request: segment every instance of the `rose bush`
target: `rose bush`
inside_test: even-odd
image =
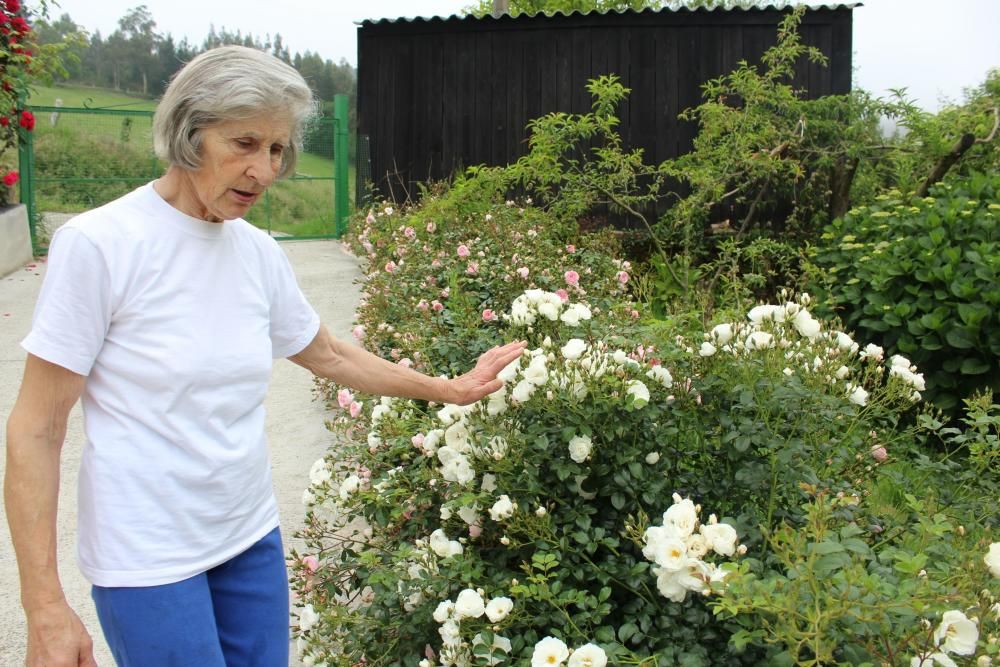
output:
[[[27,18],[27,10],[19,0],[4,0],[0,5],[0,157],[4,155],[8,150],[17,146],[19,131],[29,132],[34,129],[35,121],[33,114],[26,110],[18,112],[21,102],[27,95],[28,83],[34,57],[34,35]],[[6,187],[0,188],[0,206],[11,203],[10,194],[19,177],[18,171],[10,167],[11,159],[3,158],[3,182]]]
[[[329,386],[330,401],[344,411],[331,425],[343,438],[338,453],[317,462],[303,500],[308,505],[307,556],[295,555],[296,588],[304,603],[298,645],[307,664],[518,664],[545,659],[551,664],[635,663],[653,658],[666,664],[759,664],[781,654],[753,631],[767,609],[724,607],[728,563],[743,561],[737,582],[786,575],[774,535],[810,524],[810,508],[801,501],[816,489],[861,503],[877,483],[894,483],[890,471],[924,455],[912,433],[899,426],[901,415],[918,407],[924,378],[908,360],[861,343],[810,314],[807,296],[755,308],[737,321],[721,322],[696,338],[680,335],[650,344],[634,326],[618,275],[623,263],[594,255],[592,272],[581,271],[581,244],[546,238],[545,227],[523,226],[537,213],[506,204],[475,217],[477,238],[459,224],[447,231],[386,208],[372,215],[358,241],[371,260],[362,312],[363,342],[378,350],[443,373],[475,353],[460,344],[481,337],[481,345],[517,338],[528,339],[531,350],[502,374],[506,387],[480,404],[463,408],[372,397]],[[545,246],[560,261],[505,262],[490,258],[506,237],[508,257]],[[845,535],[873,550],[882,533],[851,528]],[[486,237],[497,217],[508,226]],[[553,291],[517,282],[532,277]],[[730,613],[716,617],[711,600]]]

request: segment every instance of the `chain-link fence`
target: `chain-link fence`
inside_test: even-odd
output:
[[[28,207],[33,229],[48,213],[72,214],[98,207],[161,175],[166,167],[154,154],[152,148],[152,112],[148,111],[32,106],[36,119],[35,131],[27,134],[20,156],[21,199]],[[279,238],[313,238],[338,236],[343,233],[349,207],[347,203],[349,178],[346,103],[343,99],[343,119],[338,115],[320,118],[307,132],[305,144],[293,177],[275,183],[246,217],[251,223]],[[336,188],[339,161],[344,183]],[[343,208],[336,206],[337,192],[343,192]]]

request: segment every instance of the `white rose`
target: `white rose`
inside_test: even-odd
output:
[[[801,309],[796,314],[793,320],[793,325],[801,336],[809,339],[813,339],[819,335],[821,327],[819,322],[813,318],[807,310]]]
[[[589,456],[592,450],[592,442],[590,437],[585,435],[580,435],[572,438],[569,442],[569,451],[571,459],[578,463],[584,462]]]
[[[720,555],[730,557],[734,555],[738,538],[736,531],[731,525],[724,523],[711,523],[700,526],[700,532],[707,542],[713,551]]]
[[[568,360],[575,360],[580,358],[587,348],[587,343],[581,339],[575,338],[570,340],[561,348],[561,352],[564,358]]]
[[[496,623],[502,621],[511,611],[513,607],[513,603],[511,599],[507,597],[497,597],[490,600],[485,608],[485,612],[491,623]]]
[[[1000,578],[1000,542],[996,542],[991,544],[987,554],[984,558],[984,561],[991,574],[995,578]]]
[[[709,357],[715,355],[717,351],[717,347],[710,342],[706,341],[701,344],[699,351],[699,355],[703,357]]]
[[[489,511],[490,517],[495,521],[500,521],[513,515],[514,507],[509,497],[505,494],[500,496],[498,500],[494,504]]]
[[[732,340],[734,334],[732,323],[724,323],[715,326],[711,331],[711,334],[713,338],[719,346],[724,346]]]
[[[504,367],[497,375],[497,378],[506,383],[513,381],[516,377],[520,367],[520,358],[517,358]]]
[[[432,551],[440,557],[444,558],[450,555],[449,539],[443,530],[439,528],[432,532],[429,539],[429,545]]]
[[[462,520],[468,525],[471,525],[477,523],[479,518],[478,511],[478,506],[474,505],[470,506],[462,506],[457,513]]]
[[[440,441],[444,434],[444,431],[440,429],[435,429],[428,432],[424,437],[423,446],[424,451],[429,455],[434,455],[437,449],[437,445]]]
[[[578,312],[573,307],[569,307],[559,317],[560,321],[569,326],[578,326],[580,319]]]
[[[628,356],[626,352],[622,350],[616,350],[612,355],[612,360],[619,365],[625,364],[628,359]]]
[[[565,643],[554,637],[548,636],[539,641],[534,648],[531,660],[531,667],[555,667],[562,664],[569,656],[568,648]]]
[[[649,391],[645,384],[637,380],[630,381],[626,389],[626,395],[632,398],[633,405],[637,408],[641,408],[648,404],[650,397]]]
[[[339,494],[341,500],[345,501],[349,498],[350,494],[355,493],[360,487],[360,478],[356,475],[352,474],[345,479],[340,485]]]
[[[454,620],[449,619],[443,623],[439,629],[439,633],[442,638],[443,646],[450,647],[458,647],[461,643],[461,637],[458,623]]]
[[[674,527],[681,538],[685,538],[693,533],[698,520],[697,511],[693,502],[690,499],[686,498],[675,503],[664,512],[663,519],[664,525],[670,525]]]
[[[847,388],[848,400],[853,403],[860,406],[866,405],[869,394],[863,387],[848,384]]]
[[[483,474],[483,478],[481,484],[481,491],[489,493],[496,489],[496,476],[491,473]]]
[[[870,343],[865,347],[860,356],[863,358],[872,358],[880,362],[884,356],[884,352],[883,347]]]
[[[327,462],[321,458],[314,462],[309,473],[311,483],[318,486],[330,480],[332,476]]]
[[[761,331],[754,331],[745,339],[744,347],[748,350],[753,350],[766,349],[774,346],[774,341],[773,337],[770,333]]]
[[[688,590],[679,582],[679,572],[654,567],[654,571],[657,575],[657,587],[661,595],[674,602],[682,602],[687,598]]]
[[[512,400],[519,403],[523,403],[528,401],[535,389],[535,385],[526,379],[520,381],[514,388],[511,393]]]
[[[537,310],[539,314],[552,321],[559,319],[559,307],[550,302],[546,301],[537,305]]]
[[[568,663],[568,667],[605,667],[607,664],[607,656],[604,650],[596,645],[589,643],[574,650],[569,659]]]
[[[527,369],[523,373],[524,380],[536,386],[540,386],[546,382],[548,378],[548,372],[546,368],[546,356],[538,356],[533,358]]]
[[[671,386],[673,379],[671,374],[667,368],[661,364],[654,366],[647,371],[646,376],[659,382],[663,386],[668,388]]]
[[[319,616],[314,609],[313,605],[310,603],[301,609],[299,615],[299,629],[304,632],[309,630],[316,625],[319,620]]]
[[[652,465],[658,462],[660,458],[660,454],[657,452],[651,452],[646,455],[645,459],[646,463]]]
[[[470,588],[460,592],[455,601],[454,615],[456,620],[461,620],[465,618],[477,618],[481,616],[485,613],[485,604],[481,595],[475,590]]]
[[[448,446],[460,453],[468,452],[469,438],[469,432],[467,427],[460,421],[454,423],[445,430],[445,441]]]
[[[784,322],[785,312],[784,307],[768,304],[753,307],[748,313],[748,317],[753,323],[758,325],[767,320],[778,322]]]
[[[438,623],[441,624],[452,618],[455,608],[454,603],[449,600],[446,600],[439,603],[432,615],[433,619]]]
[[[943,614],[941,623],[935,631],[934,636],[935,642],[946,652],[956,653],[960,655],[971,655],[975,653],[979,634],[978,628],[975,622],[967,618],[962,611],[950,610]]]

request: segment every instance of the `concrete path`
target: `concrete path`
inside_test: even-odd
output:
[[[287,546],[303,547],[290,539],[304,517],[300,494],[308,484],[308,471],[312,463],[326,452],[332,437],[323,424],[328,416],[322,405],[313,400],[311,374],[285,360],[276,362],[267,404],[267,430],[272,452],[273,476]],[[358,262],[337,241],[282,242],[304,292],[333,334],[349,341],[352,319],[360,295],[354,280],[360,276]],[[76,484],[83,439],[81,411],[78,404],[72,414],[62,460],[62,478],[58,527],[60,575],[68,599],[96,641],[95,656],[100,667],[115,665],[101,634],[89,592],[89,585],[79,572],[75,562]],[[5,424],[19,388],[25,354],[18,344],[30,329],[31,316],[45,270],[45,263],[39,261],[0,279],[0,426]],[[20,606],[17,569],[4,510],[0,508],[0,667],[24,664],[25,622]],[[6,434],[0,431],[0,477],[5,464]],[[292,665],[300,665],[292,651]]]

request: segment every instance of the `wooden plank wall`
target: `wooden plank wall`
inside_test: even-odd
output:
[[[601,74],[615,73],[633,91],[621,110],[621,132],[627,146],[643,148],[647,162],[656,163],[689,150],[698,128],[676,116],[701,101],[701,83],[732,70],[741,59],[756,64],[764,51],[776,42],[776,27],[785,14],[778,10],[635,12],[544,17],[461,18],[365,23],[358,28],[358,131],[370,137],[372,172],[377,192],[398,201],[419,195],[418,183],[447,178],[456,171],[476,164],[503,165],[514,161],[527,151],[527,121],[552,111],[587,112],[592,104],[585,84]],[[801,62],[794,83],[811,97],[849,92],[851,77],[851,9],[845,8],[812,10],[803,18],[803,41],[821,49],[830,59],[830,67]]]

